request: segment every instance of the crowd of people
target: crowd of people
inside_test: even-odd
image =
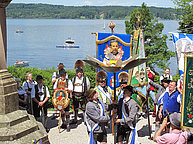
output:
[[[111,129],[112,121],[117,124],[117,131],[116,136],[118,144],[129,143],[137,140],[137,137],[133,137],[133,133],[137,133],[136,127],[137,123],[137,116],[139,109],[137,102],[131,97],[136,97],[136,91],[132,86],[128,85],[129,77],[128,73],[122,71],[117,78],[121,86],[117,89],[115,101],[114,99],[112,91],[108,85],[107,87],[107,76],[106,72],[102,71],[97,72],[96,77],[96,86],[94,89],[90,89],[90,82],[83,72],[84,64],[81,60],[77,60],[75,64],[76,76],[70,80],[66,71],[65,71],[63,63],[59,63],[57,71],[52,74],[53,89],[62,88],[66,91],[68,91],[68,97],[72,100],[74,119],[70,121],[70,105],[69,105],[61,111],[62,123],[61,128],[65,129],[70,133],[70,124],[77,124],[77,118],[79,110],[82,110],[83,114],[83,120],[87,127],[88,133],[90,137],[90,143],[99,142],[103,144],[107,143],[107,130]],[[155,73],[148,66],[147,68],[148,82],[147,91],[153,102],[154,107],[153,117],[155,117],[155,130],[154,141],[161,144],[169,143],[170,144],[184,144],[188,141],[189,133],[181,130],[181,114],[182,88],[182,79],[177,82],[172,80],[169,67],[166,69],[164,75],[160,76],[160,84],[154,82]],[[43,78],[40,74],[36,77],[36,81],[32,81],[32,73],[26,73],[26,81],[24,82],[22,87],[20,87],[20,80],[16,79],[19,98],[19,107],[28,111],[29,114],[33,114],[36,119],[44,118],[43,124],[47,131],[50,131],[47,127],[47,105],[50,94],[47,86],[43,85]],[[55,108],[55,112],[52,118],[53,119],[57,118],[58,111]],[[62,86],[60,82],[64,82]],[[162,135],[163,132],[166,133]]]

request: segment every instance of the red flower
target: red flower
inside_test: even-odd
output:
[[[190,115],[187,117],[192,118],[192,114],[188,114]]]

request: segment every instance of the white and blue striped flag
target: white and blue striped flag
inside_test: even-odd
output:
[[[184,75],[184,56],[187,54],[189,54],[193,52],[193,34],[176,33],[175,33],[172,33],[173,41],[176,51],[177,62],[179,66],[179,69],[180,77],[183,73]]]

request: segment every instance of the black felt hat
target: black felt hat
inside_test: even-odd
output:
[[[42,79],[43,81],[43,77],[41,75],[37,75],[36,80],[37,82],[37,80],[41,80]]]
[[[67,72],[66,73],[65,69],[61,69],[60,71],[59,69],[59,75],[65,75]]]
[[[123,88],[125,90],[126,89],[133,93],[134,91],[132,86],[129,85]]]

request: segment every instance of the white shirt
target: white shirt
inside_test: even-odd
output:
[[[57,79],[57,74],[59,77],[59,71],[55,72],[52,74],[52,81],[55,79]],[[68,78],[68,74],[66,72],[66,78]]]
[[[38,83],[34,81],[33,83],[32,81],[32,85],[28,80],[24,82],[23,85],[24,90],[28,90],[28,85],[29,87],[29,88],[33,88],[34,85]]]
[[[68,90],[73,90],[73,86],[71,80],[68,79]],[[53,89],[59,88],[58,87],[58,82],[63,81],[61,79],[57,79],[53,87]],[[66,82],[66,78],[65,80],[62,82]]]
[[[44,94],[38,97],[40,97],[40,101],[43,101],[44,95],[45,95],[44,91],[44,87],[43,85],[41,89],[39,86],[40,85],[36,85],[38,86],[38,92],[42,92]],[[31,98],[35,98],[35,85],[34,85],[31,92]],[[49,99],[50,96],[49,91],[47,87],[48,86],[45,86],[46,90],[46,96],[44,97],[48,97]]]
[[[84,76],[83,76],[79,79],[77,75],[75,78],[74,88],[74,92],[83,92],[84,88],[84,81],[83,83]],[[87,90],[90,89],[90,82],[88,78],[86,77]],[[74,78],[73,79],[74,81]]]
[[[170,75],[164,75],[166,74],[160,76],[160,84],[162,80],[167,77],[169,80],[172,80],[172,76]]]
[[[20,87],[20,89],[17,89],[19,95],[23,95],[24,93],[24,96],[27,96],[27,94],[25,90],[23,89],[25,88]]]

